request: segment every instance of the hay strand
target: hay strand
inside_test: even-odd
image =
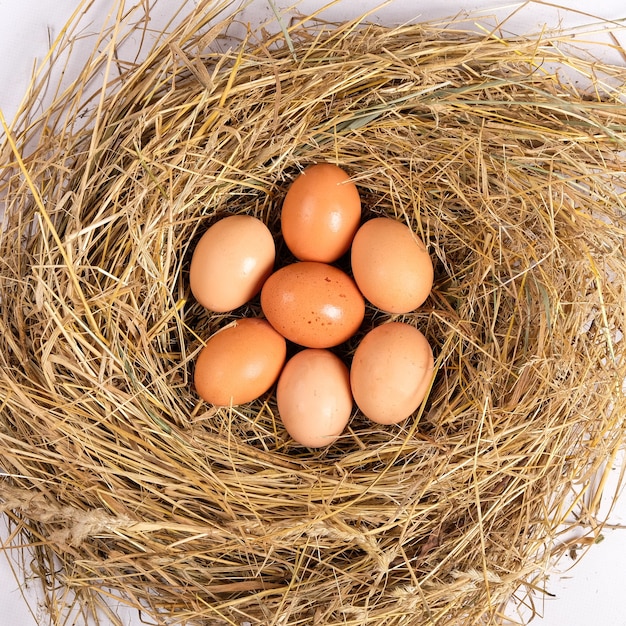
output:
[[[0,445],[3,451],[0,505],[35,552],[47,580],[49,610],[62,624],[63,607],[54,586],[72,590],[82,615],[95,614],[113,592],[163,624],[291,624],[386,626],[405,624],[500,624],[505,604],[515,595],[533,608],[564,531],[580,524],[602,529],[597,513],[605,479],[594,479],[624,444],[624,258],[626,117],[622,68],[570,53],[577,41],[557,32],[513,40],[466,30],[452,23],[379,27],[357,21],[334,25],[303,19],[274,35],[252,32],[223,52],[217,49],[237,17],[223,18],[228,3],[202,3],[155,43],[144,62],[126,62],[115,55],[142,6],[118,14],[73,85],[58,90],[46,112],[36,115],[36,100],[48,78],[44,71],[15,125],[5,127],[1,191],[6,207],[0,241]],[[243,407],[218,410],[199,401],[191,386],[193,363],[204,339],[237,316],[260,313],[256,300],[232,315],[210,315],[189,294],[187,274],[193,244],[212,221],[231,212],[256,215],[278,233],[278,207],[291,180],[307,163],[334,161],[349,171],[362,193],[366,216],[390,215],[409,224],[426,242],[436,264],[435,288],[424,308],[400,318],[418,326],[432,343],[438,365],[430,399],[402,426],[375,427],[356,411],[345,434],[328,449],[308,450],[292,442],[282,428],[272,394]],[[369,308],[365,327],[389,317]],[[280,263],[289,258],[278,240]],[[348,363],[354,345],[340,351]]]

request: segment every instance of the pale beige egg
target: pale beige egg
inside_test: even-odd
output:
[[[407,313],[414,310],[424,303],[432,289],[434,273],[432,261],[424,244],[419,237],[404,224],[394,219],[383,217],[369,220],[360,227],[353,240],[351,251],[351,260],[353,276],[360,290],[368,301],[383,311],[396,314]]]
[[[401,422],[414,413],[424,399],[431,383],[434,369],[434,360],[432,350],[426,337],[414,326],[401,322],[391,322],[376,327],[367,333],[358,346],[354,354],[350,372],[351,388],[355,402],[364,415],[373,421],[382,424],[393,424]]]
[[[262,221],[250,215],[232,215],[216,222],[206,231],[197,244],[192,257],[189,277],[191,291],[198,302],[206,308],[215,312],[229,312],[245,304],[259,293],[266,279],[273,270],[275,259],[275,246],[272,234]]]
[[[346,427],[352,412],[353,405],[348,368],[336,355],[326,349],[305,349],[293,356],[286,364],[279,378],[276,395],[279,415],[289,435],[296,441],[305,446],[314,448],[328,446],[338,438]]]

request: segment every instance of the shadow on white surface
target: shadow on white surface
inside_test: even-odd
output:
[[[0,618],[0,625],[5,626],[13,625],[18,626],[43,626],[43,622],[34,618],[37,605],[37,597],[33,590],[23,577],[23,568],[16,556],[15,551],[9,551],[0,553],[0,604],[2,611]],[[2,515],[0,521],[0,545],[4,547],[9,540],[9,530],[6,516]],[[19,537],[10,543],[14,545],[19,542]]]

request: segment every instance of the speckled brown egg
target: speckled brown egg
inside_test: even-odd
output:
[[[364,299],[353,280],[341,270],[331,265],[314,262],[298,262],[279,269],[268,278],[261,291],[261,305],[265,316],[272,326],[283,336],[293,342],[309,348],[326,348],[338,345],[353,336],[363,321],[365,309]]]

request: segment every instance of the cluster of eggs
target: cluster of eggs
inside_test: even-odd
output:
[[[245,304],[259,294],[263,317],[238,319],[211,335],[195,361],[194,384],[199,397],[216,406],[240,405],[255,400],[275,385],[278,414],[291,438],[303,445],[316,448],[331,444],[341,435],[351,416],[354,402],[373,423],[390,424],[402,422],[418,408],[430,386],[434,365],[432,349],[424,335],[411,324],[395,321],[372,327],[358,343],[349,368],[332,349],[354,337],[364,323],[365,300],[385,313],[406,314],[420,307],[431,292],[434,266],[424,245],[405,224],[389,217],[377,217],[361,223],[361,199],[357,188],[344,170],[327,162],[307,167],[290,185],[281,209],[281,231],[286,245],[297,260],[274,271],[276,252],[273,235],[262,221],[250,215],[234,215],[220,219],[204,233],[194,250],[190,270],[190,289],[198,302],[213,312],[227,313]],[[334,264],[349,252],[352,277]],[[287,361],[287,340],[299,348]]]

